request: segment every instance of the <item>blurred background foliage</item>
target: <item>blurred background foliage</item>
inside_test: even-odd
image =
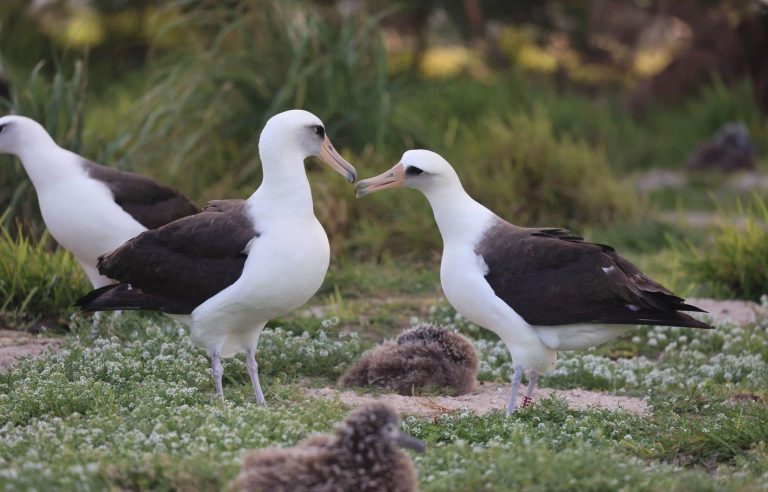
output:
[[[147,174],[177,187],[198,201],[249,195],[261,180],[256,141],[265,120],[279,111],[300,106],[322,117],[334,142],[365,177],[389,168],[407,148],[424,147],[440,152],[454,164],[469,192],[510,221],[523,225],[564,226],[614,244],[661,279],[686,292],[755,297],[766,291],[767,266],[720,254],[732,248],[722,235],[765,233],[766,221],[759,207],[730,207],[744,198],[761,203],[767,195],[768,97],[768,12],[760,0],[561,0],[508,2],[499,0],[422,0],[400,3],[377,0],[139,0],[4,0],[0,5],[0,100],[6,111],[28,115],[41,121],[61,145],[108,165]],[[319,218],[327,229],[337,261],[350,265],[356,261],[417,264],[437,259],[441,244],[426,201],[414,192],[397,191],[356,201],[349,186],[314,162],[308,163]],[[3,155],[0,164],[0,201],[6,240],[46,241],[33,191],[18,161]],[[734,172],[715,134],[728,122],[739,122],[747,130],[751,167]],[[714,152],[718,157],[712,170],[694,169],[691,159]],[[763,269],[753,282],[728,281],[722,275],[738,276],[741,268]],[[718,256],[716,269],[687,259]]]

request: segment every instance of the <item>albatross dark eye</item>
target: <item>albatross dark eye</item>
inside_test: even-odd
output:
[[[413,166],[409,166],[406,170],[405,172],[406,176],[418,176],[423,174],[424,172],[423,170],[417,167]]]
[[[7,125],[8,124],[1,124],[0,127],[0,133],[2,133],[2,132]]]
[[[318,136],[323,139],[325,136],[324,128],[319,125],[317,125],[312,127],[312,131]]]

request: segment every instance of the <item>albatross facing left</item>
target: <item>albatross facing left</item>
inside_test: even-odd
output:
[[[277,114],[269,120],[260,136],[259,149],[263,170],[263,184],[246,200],[213,201],[199,214],[181,219],[158,229],[142,233],[99,261],[99,272],[121,283],[95,290],[78,301],[80,308],[94,311],[107,310],[150,309],[165,312],[188,324],[192,341],[210,354],[216,391],[223,399],[221,358],[244,351],[257,402],[263,405],[264,399],[258,377],[255,353],[261,332],[268,320],[285,314],[303,305],[320,287],[329,266],[330,250],[326,233],[314,214],[312,196],[304,165],[305,158],[315,154],[353,183],[356,177],[356,170],[338,154],[326,136],[322,122],[313,114],[298,109]]]
[[[0,118],[0,153],[9,153],[19,158],[35,189],[42,217],[53,238],[63,247],[73,254],[84,270],[94,289],[109,284],[113,281],[98,274],[96,266],[98,257],[113,250],[136,235],[148,229],[153,229],[178,219],[199,212],[198,208],[184,195],[147,177],[99,165],[57,145],[41,124],[27,117],[12,115]]]
[[[507,406],[507,413],[515,411],[518,389],[524,368],[529,371],[529,382],[522,404],[528,405],[538,375],[555,367],[557,351],[581,349],[601,344],[629,330],[636,325],[653,325],[713,328],[680,311],[701,311],[648,277],[609,246],[589,243],[565,230],[556,228],[524,228],[510,224],[470,197],[463,188],[457,174],[447,161],[436,153],[424,150],[413,150],[405,153],[399,163],[382,175],[358,182],[355,188],[358,197],[389,187],[406,186],[420,190],[429,201],[444,242],[441,270],[441,283],[446,297],[458,312],[475,323],[496,333],[510,350],[514,366],[511,393]]]

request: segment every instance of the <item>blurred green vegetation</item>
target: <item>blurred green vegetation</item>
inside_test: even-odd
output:
[[[621,173],[658,168],[679,168],[688,154],[700,141],[711,137],[726,121],[742,121],[749,127],[760,154],[764,156],[768,153],[768,124],[755,105],[748,80],[729,88],[717,79],[682,105],[653,107],[643,117],[633,117],[626,107],[621,93],[610,87],[594,95],[572,87],[561,88],[551,79],[533,78],[513,70],[497,74],[487,81],[464,77],[409,84],[401,88],[397,119],[411,122],[414,143],[432,148],[439,152],[451,150],[454,137],[492,117],[504,118],[519,113],[542,115],[550,120],[555,137],[568,136],[586,141],[592,146],[603,150],[612,169]],[[424,119],[419,123],[413,119],[417,117]]]
[[[740,222],[723,222],[710,242],[696,243],[689,240],[681,247],[682,267],[690,279],[700,282],[707,293],[719,297],[731,297],[758,300],[768,292],[768,204],[760,196],[755,196],[751,204],[745,207],[739,205],[738,210],[742,218]]]
[[[193,195],[207,198],[229,194],[249,194],[259,180],[260,171],[257,158],[258,133],[266,120],[277,112],[298,107],[320,115],[337,147],[381,146],[391,125],[391,84],[387,72],[386,54],[376,31],[376,17],[352,16],[342,23],[339,19],[323,15],[320,9],[300,8],[300,2],[269,0],[240,2],[235,8],[219,3],[181,13],[163,35],[181,41],[177,50],[159,58],[148,67],[145,83],[147,89],[127,112],[130,136],[119,150],[116,162],[129,164],[137,169],[156,168],[161,178],[172,181]],[[175,9],[176,2],[166,8]]]
[[[628,113],[621,85],[608,83],[596,89],[565,83],[554,74],[522,72],[519,66],[463,70],[435,78],[407,70],[392,74],[381,19],[408,10],[405,6],[360,8],[343,14],[325,2],[244,0],[237,2],[172,0],[121,5],[119,1],[100,3],[93,12],[64,14],[52,7],[35,18],[13,1],[1,6],[0,48],[14,97],[9,110],[40,119],[61,145],[105,164],[144,173],[178,188],[202,203],[209,199],[248,196],[261,182],[257,145],[259,130],[272,114],[298,106],[320,115],[332,139],[365,178],[392,166],[408,148],[432,148],[454,164],[469,193],[504,217],[520,225],[569,227],[593,240],[606,241],[674,287],[689,292],[694,277],[668,267],[687,254],[669,244],[678,240],[706,244],[713,229],[685,223],[687,212],[715,209],[748,194],[725,187],[721,176],[691,177],[685,187],[634,191],[634,180],[652,168],[679,169],[689,151],[729,121],[744,121],[752,134],[763,172],[768,152],[768,125],[754,104],[750,82],[727,84],[717,78],[681,104],[650,107],[641,118]],[[355,200],[349,185],[314,162],[307,163],[318,215],[330,237],[336,269],[324,292],[358,280],[364,293],[434,291],[441,241],[426,201],[414,191],[399,190]],[[43,231],[33,190],[18,162],[3,155],[0,170],[0,209],[10,209],[3,222],[14,238],[18,223],[26,237],[39,238]],[[61,43],[70,22],[81,22],[77,42]],[[376,269],[388,271],[379,279],[372,277]],[[465,49],[463,57],[473,59],[474,49]],[[452,57],[438,50],[430,58],[448,57]]]

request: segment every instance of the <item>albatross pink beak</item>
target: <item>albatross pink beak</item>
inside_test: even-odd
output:
[[[394,167],[382,174],[359,182],[355,185],[354,189],[357,199],[374,192],[389,188],[405,186],[405,168],[402,163],[398,163]]]
[[[327,136],[326,136],[321,146],[319,155],[320,159],[346,178],[351,184],[357,179],[357,173],[354,167],[344,159],[341,156],[335,149]]]

